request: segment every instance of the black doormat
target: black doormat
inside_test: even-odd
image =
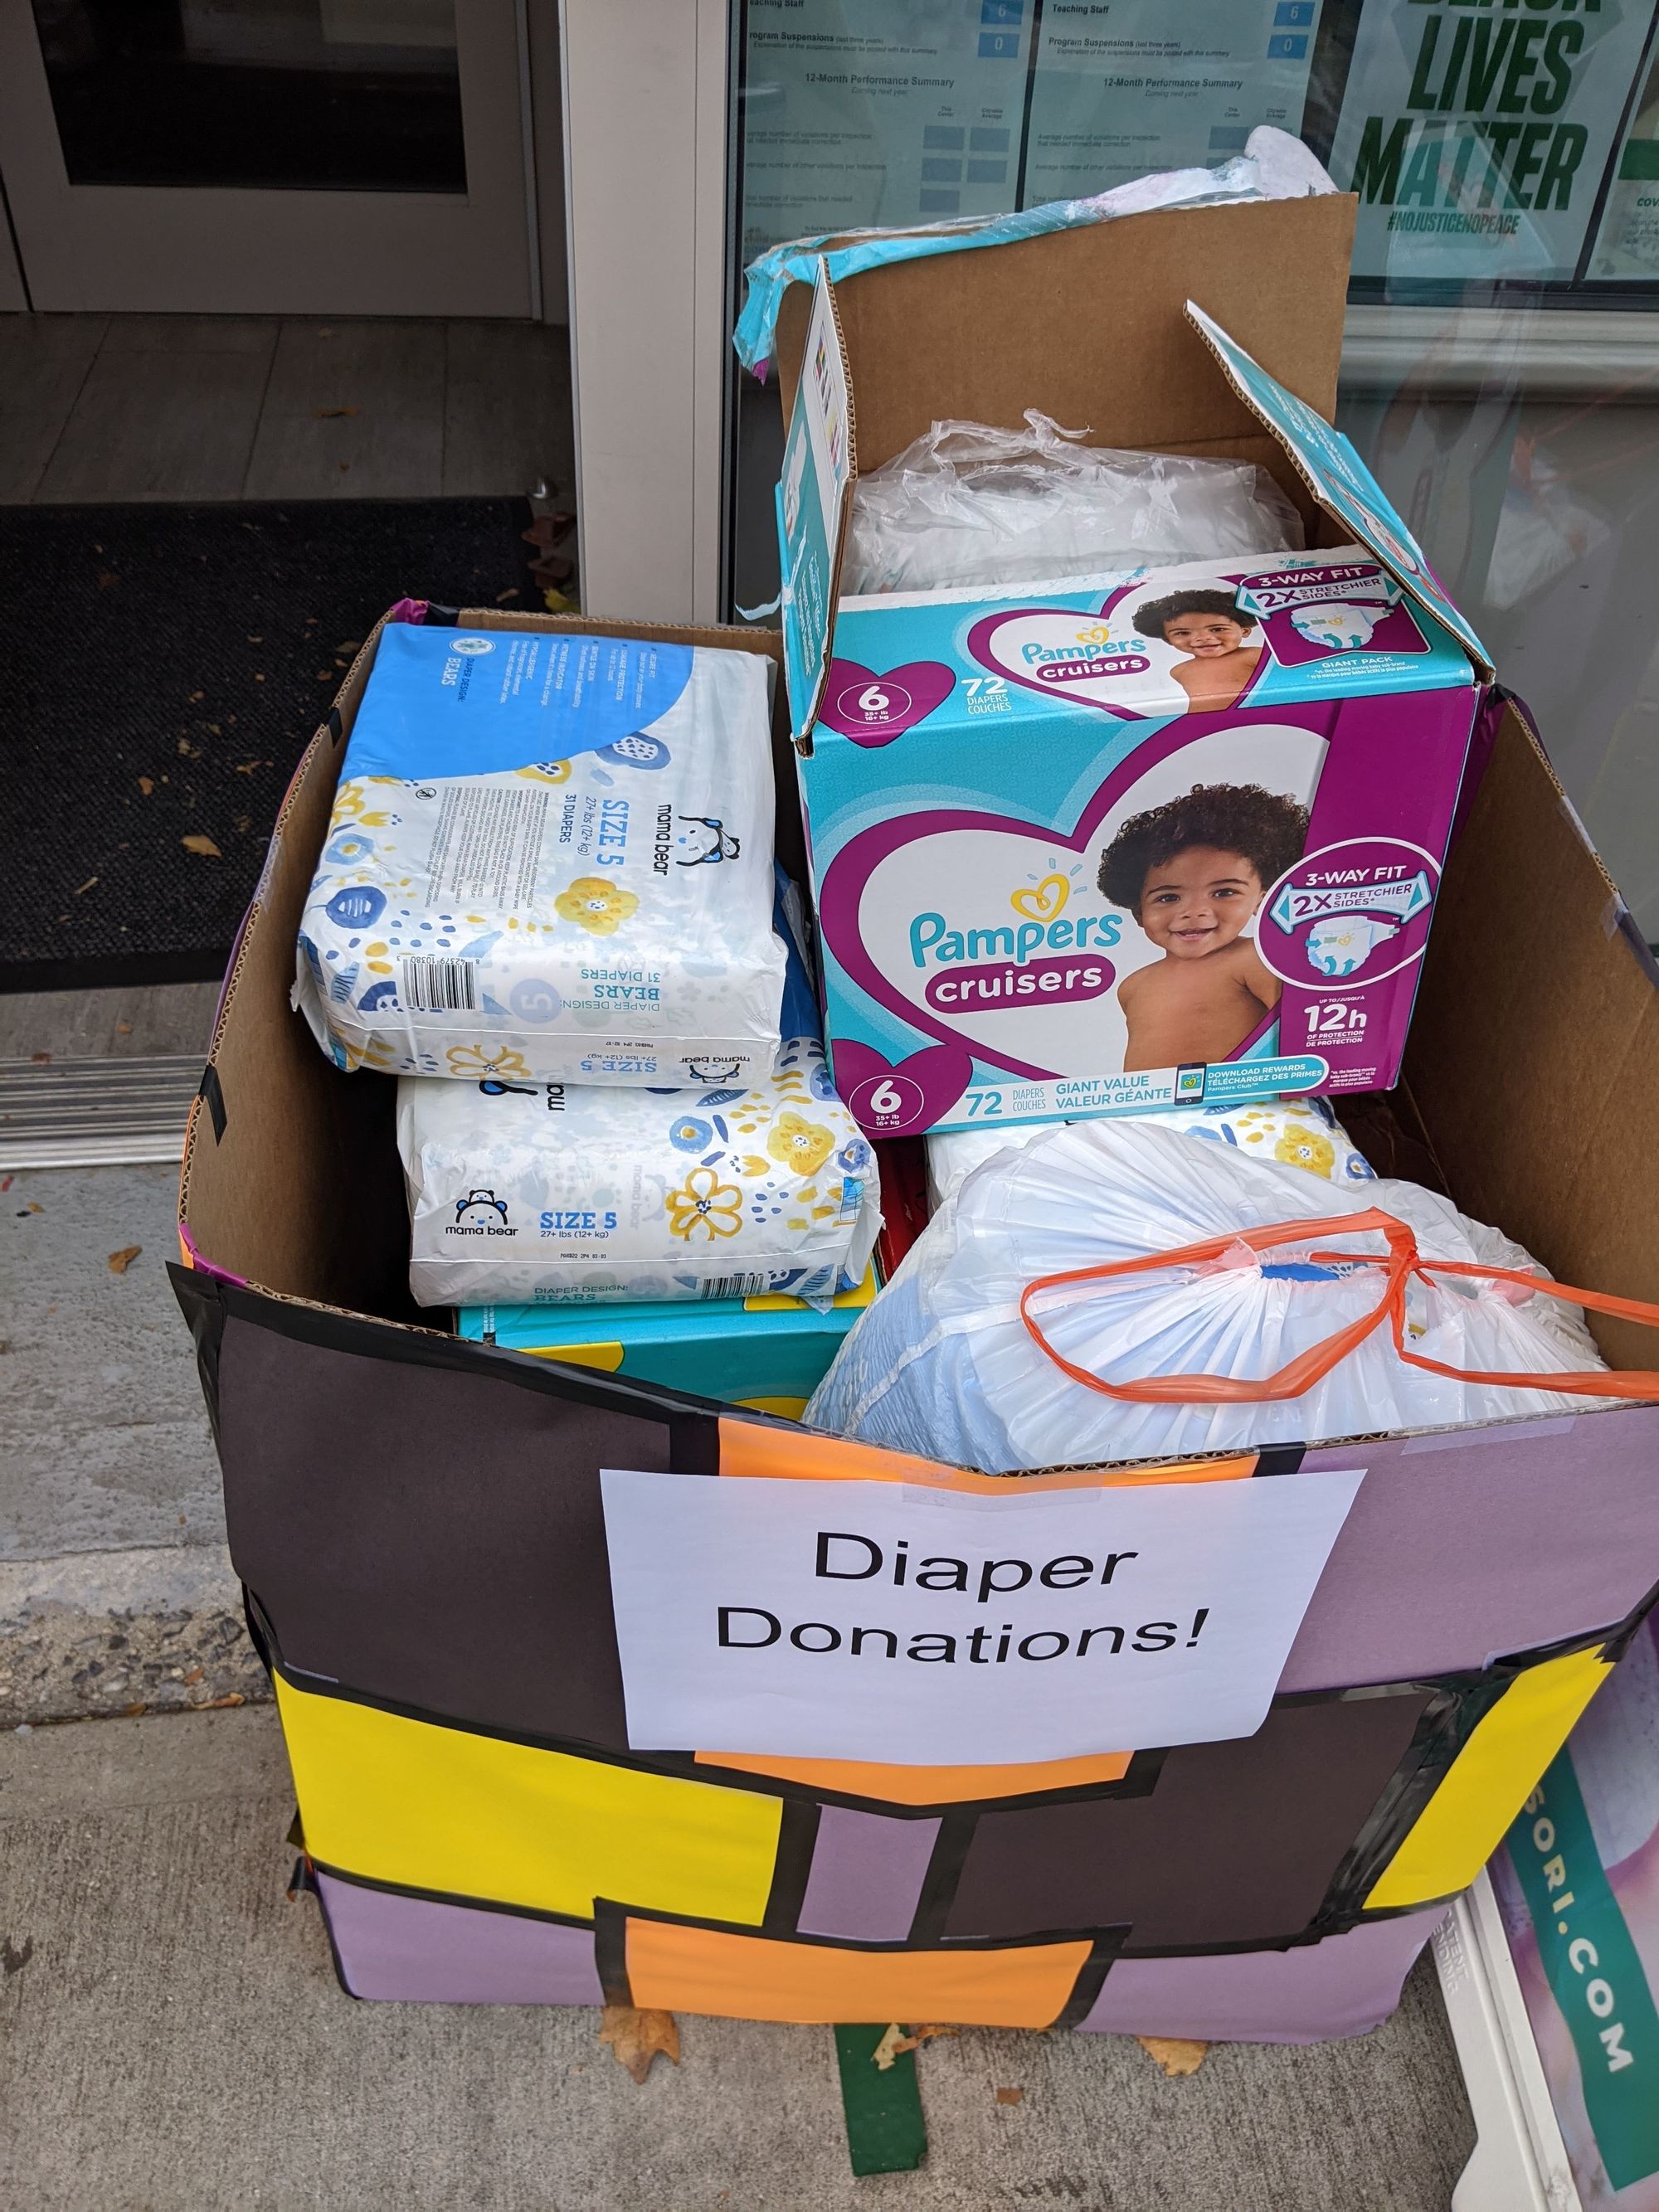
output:
[[[454,606],[540,607],[520,532],[532,520],[526,501],[495,499],[0,507],[0,699],[4,709],[0,798],[0,992],[209,979],[222,974],[292,771],[374,621],[404,595]]]

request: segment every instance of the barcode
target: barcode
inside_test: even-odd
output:
[[[763,1271],[703,1279],[699,1287],[699,1296],[703,1299],[732,1299],[763,1295],[770,1288],[771,1278],[770,1273]]]
[[[398,995],[404,1011],[411,1012],[477,1012],[479,1006],[476,963],[465,958],[433,956],[403,956]]]

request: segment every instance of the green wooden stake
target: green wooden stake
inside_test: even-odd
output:
[[[836,2025],[835,2033],[849,2155],[854,2176],[914,2170],[922,2163],[927,2153],[927,2134],[921,2103],[914,2051],[899,2054],[890,2069],[878,2069],[872,2057],[887,2028],[884,2024]]]

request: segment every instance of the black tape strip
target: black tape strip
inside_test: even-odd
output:
[[[1078,2028],[1096,2003],[1112,1965],[1120,1954],[1129,1930],[1116,1927],[1095,1937],[1090,1957],[1081,1967],[1066,2005],[1051,2025],[1055,2028]]]
[[[170,1260],[167,1264],[167,1273],[195,1344],[198,1376],[216,1449],[220,1441],[220,1359],[225,1316],[221,1285],[204,1272]]]
[[[326,718],[325,726],[332,744],[337,746],[343,741],[345,733],[343,721],[337,707],[331,707]]]
[[[669,1419],[669,1463],[676,1474],[717,1476],[720,1472],[720,1443],[719,1413],[712,1412],[679,1412]]]
[[[290,1847],[303,1852],[305,1846],[302,1820],[297,1804],[295,1814],[285,1837],[285,1840]]]
[[[291,1902],[306,1893],[319,1893],[318,1886],[305,1858],[302,1855],[295,1860],[290,1876],[286,1893]]]
[[[1308,1449],[1305,1443],[1291,1443],[1263,1448],[1258,1452],[1255,1477],[1261,1477],[1286,1474],[1299,1471]]]
[[[1424,1711],[1405,1757],[1386,1784],[1355,1841],[1338,1864],[1325,1897],[1310,1925],[1329,1933],[1335,1920],[1358,1913],[1366,1895],[1428,1807],[1475,1725],[1509,1686],[1509,1679],[1489,1678],[1479,1684],[1442,1691]]]
[[[794,1932],[803,1902],[818,1831],[820,1808],[798,1801],[784,1801],[772,1884],[760,1929],[768,1936],[787,1936]]]
[[[631,2007],[634,2002],[628,1974],[626,1948],[627,1908],[609,1899],[596,1899],[593,1922],[596,1969],[606,2006]]]
[[[443,605],[434,601],[427,601],[427,617],[439,617],[443,623],[453,623],[459,621],[460,611],[458,607]]]
[[[935,1946],[943,1941],[945,1925],[979,1818],[978,1808],[957,1807],[944,1814],[921,1888],[908,1939],[908,1945]]]
[[[216,1143],[222,1141],[227,1124],[227,1112],[222,1082],[216,1067],[210,1060],[204,1066],[198,1092],[206,1106],[212,1124]]]

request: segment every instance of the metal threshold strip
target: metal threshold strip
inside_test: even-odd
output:
[[[19,1170],[177,1162],[181,1158],[185,1123],[201,1076],[201,1057],[181,1055],[70,1059],[51,1063],[0,1059],[0,1173]]]

